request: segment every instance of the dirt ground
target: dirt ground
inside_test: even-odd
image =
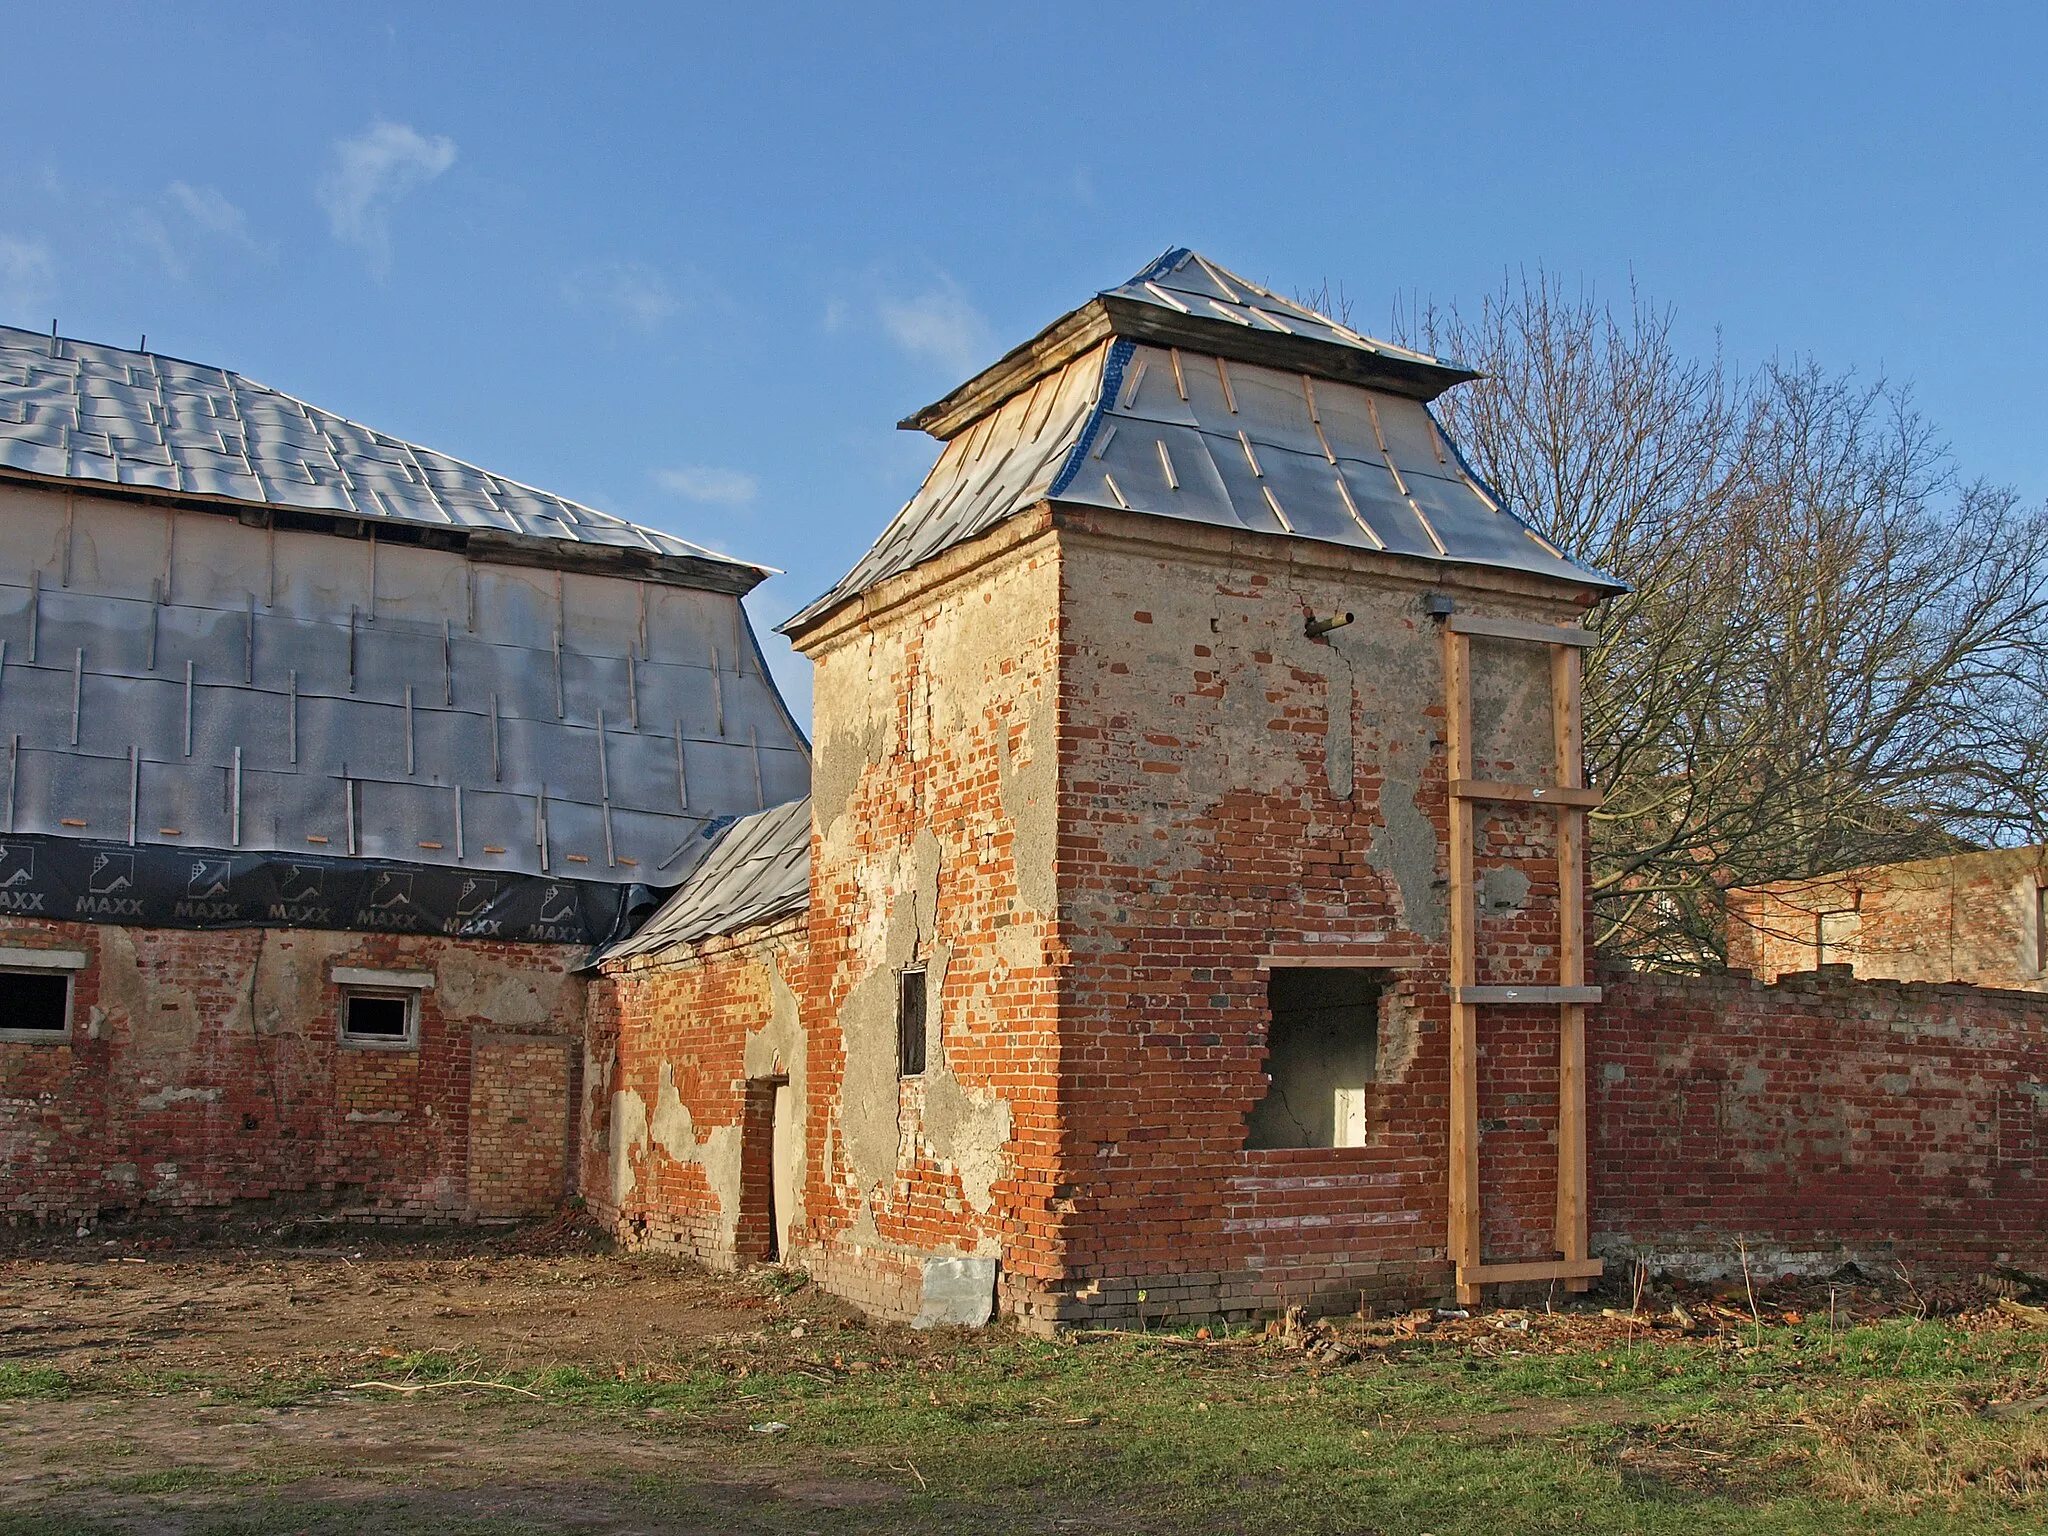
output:
[[[507,1519],[518,1526],[594,1532],[824,1529],[812,1517],[900,1502],[903,1478],[831,1477],[722,1455],[716,1440],[745,1424],[674,1425],[656,1408],[638,1425],[484,1387],[398,1392],[359,1383],[412,1381],[397,1365],[425,1353],[489,1362],[493,1376],[569,1367],[621,1377],[718,1364],[725,1348],[745,1353],[732,1369],[765,1371],[814,1357],[819,1338],[885,1339],[905,1358],[935,1347],[928,1337],[876,1325],[814,1287],[783,1295],[773,1274],[720,1275],[671,1257],[614,1254],[570,1232],[388,1237],[371,1228],[316,1242],[190,1244],[186,1235],[43,1242],[0,1250],[0,1364],[104,1384],[107,1393],[0,1403],[0,1512],[55,1522],[32,1529],[203,1530],[219,1512],[278,1494],[338,1529],[427,1529]],[[266,1406],[264,1385],[323,1379],[331,1389]],[[676,1484],[651,1512],[646,1483]],[[176,1391],[187,1380],[225,1387],[214,1394]]]
[[[1326,1485],[1348,1497],[1395,1477],[1373,1521],[1312,1525],[1342,1532],[1488,1530],[1558,1485],[1609,1489],[1617,1529],[1641,1530],[1627,1500],[1709,1499],[1686,1529],[1830,1530],[1825,1512],[1751,1527],[1758,1494],[1734,1475],[1818,1420],[1767,1406],[1809,1370],[1839,1371],[1853,1326],[1927,1313],[1939,1297],[1842,1281],[1817,1290],[1592,1298],[1571,1312],[1495,1310],[1281,1325],[1257,1336],[1118,1336],[1036,1345],[1004,1329],[927,1334],[873,1321],[786,1271],[717,1274],[666,1256],[622,1254],[564,1222],[507,1232],[399,1233],[381,1229],[125,1230],[61,1239],[0,1231],[0,1533],[565,1532],[1139,1531],[1305,1529],[1290,1516],[1256,1517],[1268,1492]],[[2048,1348],[2015,1364],[1993,1348],[1977,1377],[1929,1388],[1942,1422],[1988,1439],[1974,1481],[2035,1512],[2048,1480],[2048,1437],[2008,1416],[2048,1407]],[[2048,1329],[2048,1312],[1977,1289],[1966,1298],[1991,1330]],[[1889,1381],[1938,1341],[1908,1331],[1862,1368]],[[1849,1444],[1877,1419],[1861,1378],[1840,1381]],[[1493,1507],[1448,1519],[1438,1506],[1502,1476]],[[1974,1338],[1964,1316],[1940,1331],[1935,1369]],[[1729,1413],[1751,1414],[1762,1450],[1730,1451]],[[1898,1503],[1901,1530],[1929,1529],[1913,1494]]]

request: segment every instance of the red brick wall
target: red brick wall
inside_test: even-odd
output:
[[[88,1219],[108,1210],[187,1212],[244,1200],[302,1198],[316,1205],[401,1217],[457,1219],[480,1213],[469,1195],[473,1127],[493,1160],[502,1148],[520,1171],[492,1184],[491,1211],[547,1209],[560,1200],[566,1174],[567,1082],[552,1103],[537,1084],[486,1099],[506,1115],[478,1124],[472,1116],[473,1037],[481,1030],[562,1036],[580,1019],[582,983],[567,972],[579,949],[291,930],[198,931],[10,920],[0,925],[0,943],[84,951],[91,961],[75,984],[71,1041],[0,1044],[0,1206],[11,1218]],[[333,965],[437,973],[437,986],[423,993],[418,1051],[344,1049],[336,1040],[339,991],[327,978]]]
[[[1436,1295],[1446,1288],[1447,968],[1444,921],[1445,788],[1440,633],[1422,610],[1423,589],[1334,554],[1322,568],[1257,557],[1297,546],[1252,539],[1210,547],[1206,534],[1133,519],[1075,519],[1064,537],[1060,864],[1065,969],[1061,993],[1061,1273],[1034,1296],[1018,1286],[1012,1301],[1037,1319],[1132,1318],[1140,1288],[1151,1316]],[[1412,1048],[1398,1065],[1385,1052],[1371,1146],[1311,1151],[1246,1151],[1244,1119],[1265,1088],[1266,955],[1369,956],[1403,979]],[[1481,1015],[1480,1107],[1487,1258],[1548,1257],[1555,1200],[1556,1011],[1489,1008]],[[1551,814],[1501,808],[1481,818],[1475,871],[1495,898],[1482,904],[1477,938],[1482,982],[1556,982],[1555,829]],[[1475,770],[1480,777],[1543,783],[1552,775],[1546,654],[1539,649],[1475,641]],[[1461,608],[1556,621],[1566,610],[1511,592],[1458,594]],[[1303,635],[1307,618],[1351,610],[1357,619],[1319,644]]]
[[[480,1217],[516,1217],[550,1209],[559,1204],[567,1192],[573,1040],[565,1039],[478,1032],[474,1036],[468,1148],[468,1202]]]
[[[1011,1275],[1040,1279],[1059,1274],[1063,1262],[1055,1171],[1063,1133],[1053,1095],[1062,1045],[1056,1033],[1057,896],[1054,878],[1060,577],[1056,549],[1041,521],[1025,520],[889,589],[904,601],[874,600],[856,625],[805,643],[816,664],[816,810],[806,1018],[810,1041],[807,1265],[825,1282],[881,1312],[913,1312],[924,1258],[998,1253]],[[896,1075],[897,974],[915,963],[927,967],[927,1071],[921,1080]]]
[[[2048,1270],[2048,997],[1965,986],[1860,982],[1833,967],[1768,985],[1743,977],[1605,976],[1605,1003],[1589,1012],[1591,1209],[1595,1249],[1707,1275],[1740,1272],[1739,1238],[1764,1272],[1833,1270],[1848,1259],[1887,1278],[1901,1259],[1916,1273],[1975,1273],[2003,1261]]]
[[[1852,965],[1860,977],[1902,980],[1963,981],[1989,986],[2048,992],[2048,954],[2043,954],[2041,891],[2048,886],[2048,846],[1955,855],[1872,868],[1729,893],[1729,963],[1767,980],[1816,967],[1819,913],[1854,913],[1846,934],[1838,929],[1827,960]]]
[[[745,1199],[746,1151],[766,1155],[768,1142],[748,1143],[749,1082],[781,1076],[801,1086],[807,1068],[793,990],[804,978],[803,920],[795,919],[612,966],[593,991],[586,1043],[581,1184],[589,1208],[628,1244],[688,1253],[723,1267],[765,1256],[766,1218]]]

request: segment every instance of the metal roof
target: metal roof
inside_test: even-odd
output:
[[[1113,335],[1360,385],[1426,402],[1457,383],[1477,377],[1475,371],[1419,351],[1371,338],[1227,270],[1184,248],[1174,248],[1122,285],[1101,291],[941,399],[898,424],[948,440],[1044,373],[1056,369]]]
[[[768,674],[740,598],[763,571],[366,430],[220,370],[0,328],[0,834],[34,834],[106,846],[377,860],[493,874],[666,887],[682,881],[724,822],[808,790],[809,749]]]
[[[494,539],[634,554],[638,563],[724,590],[746,591],[770,571],[480,469],[453,457],[383,434],[224,369],[141,352],[0,326],[0,473],[183,499],[219,501],[381,524],[443,529]]]
[[[811,803],[808,796],[739,820],[726,829],[692,875],[634,935],[594,955],[592,964],[645,954],[758,925],[805,907],[809,893]]]
[[[1420,398],[1306,371],[1232,359],[1215,341],[1242,331],[1247,320],[1199,318],[1203,346],[1161,345],[1118,334],[1034,378],[1014,377],[1011,392],[951,438],[923,485],[848,576],[780,628],[796,631],[847,599],[1042,502],[1095,506],[1384,552],[1447,568],[1474,566],[1513,570],[1607,592],[1621,585],[1566,556],[1507,510],[1470,469]],[[1168,290],[1155,263],[1130,284],[1188,295],[1198,283],[1279,305],[1284,302],[1187,252],[1167,274],[1181,284]],[[1297,341],[1325,350],[1378,344],[1309,337],[1305,321]]]

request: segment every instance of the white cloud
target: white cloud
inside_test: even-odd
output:
[[[0,234],[0,315],[6,315],[32,328],[40,328],[42,312],[56,297],[56,266],[48,246],[41,241]]]
[[[737,506],[752,502],[758,494],[759,484],[756,477],[743,471],[711,466],[684,466],[654,471],[654,480],[664,489],[693,501]]]
[[[640,332],[653,332],[682,308],[659,270],[639,260],[607,260],[586,264],[563,281],[562,294],[574,307],[602,309],[616,314]]]
[[[130,223],[134,236],[157,255],[168,275],[179,281],[187,277],[201,247],[208,245],[232,247],[267,258],[270,254],[253,239],[244,212],[216,189],[173,180],[152,205],[137,210]]]
[[[963,376],[989,362],[990,329],[986,320],[951,279],[941,278],[941,286],[907,299],[881,299],[877,310],[885,332],[899,348],[915,357],[928,358]]]
[[[318,199],[328,216],[334,238],[363,249],[373,271],[380,276],[389,270],[391,258],[390,214],[399,200],[442,175],[456,161],[457,147],[449,137],[425,137],[408,125],[376,120],[358,136],[335,142],[336,166],[318,185]]]

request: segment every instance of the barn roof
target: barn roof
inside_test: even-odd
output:
[[[809,748],[768,673],[740,599],[765,571],[347,422],[221,369],[0,328],[0,912],[11,892],[49,912],[89,915],[146,887],[199,922],[259,922],[318,906],[307,926],[351,926],[373,903],[294,900],[291,891],[359,892],[371,866],[412,869],[385,891],[442,892],[441,921],[462,930],[487,899],[528,901],[513,928],[473,927],[514,937],[577,927],[544,920],[549,888],[576,881],[609,913],[643,898],[619,893],[681,882],[731,819],[806,792]],[[584,920],[579,931],[607,936],[610,921]],[[394,896],[375,923],[404,917]]]
[[[1537,575],[1605,593],[1620,585],[1565,555],[1513,514],[1472,471],[1427,408],[1428,399],[1475,374],[1449,362],[1365,337],[1184,250],[1175,250],[1051,326],[941,401],[901,423],[943,438],[947,445],[919,491],[843,581],[781,627],[797,631],[851,597],[1046,501],[1121,510],[1389,553],[1442,567],[1490,567]]]
[[[493,473],[448,455],[381,433],[225,369],[137,351],[0,326],[0,474],[199,502],[223,502],[376,525],[444,530],[567,559],[574,548],[590,559],[606,555],[724,590],[748,590],[770,571]]]

